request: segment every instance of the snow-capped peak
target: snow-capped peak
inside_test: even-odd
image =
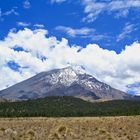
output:
[[[57,69],[59,70],[55,73],[52,73],[50,78],[50,76],[47,76],[47,79],[49,79],[49,81],[51,84],[55,84],[59,83],[66,86],[70,86],[73,82],[75,82],[79,81],[79,75],[82,74],[87,73],[83,70],[85,69],[80,66],[69,66],[61,69]]]
[[[65,68],[56,70],[58,71],[56,72],[51,74],[51,76],[49,75],[48,74],[47,79],[49,79],[49,83],[54,84],[58,84],[58,83],[66,86],[70,86],[73,82],[77,81],[78,77],[78,76],[75,70],[71,67],[67,67]]]
[[[103,83],[98,81],[98,80],[91,76],[87,74],[84,73],[86,73],[83,67],[79,66],[71,66],[64,68],[60,69],[56,69],[46,72],[41,73],[29,79],[11,87],[3,91],[1,91],[1,97],[8,99],[12,99],[16,100],[16,99],[20,100],[24,99],[28,99],[33,98],[31,99],[49,96],[59,96],[57,95],[64,96],[71,96],[84,98],[88,100],[91,99],[91,100],[104,99],[124,99],[126,96],[126,94],[122,92],[112,88]]]

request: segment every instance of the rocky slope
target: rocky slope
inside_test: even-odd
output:
[[[47,96],[71,96],[78,97],[83,99],[92,101],[97,100],[104,100],[121,99],[125,99],[128,95],[125,93],[116,89],[115,89],[108,85],[99,81],[92,76],[87,74],[83,71],[72,67],[68,67],[61,69],[57,69],[46,72],[39,73],[39,74],[29,79],[15,85],[4,90],[0,91],[0,97],[10,100],[25,100],[30,99],[43,98]]]

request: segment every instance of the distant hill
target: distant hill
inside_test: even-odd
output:
[[[129,95],[123,92],[113,88],[110,86],[106,84],[99,81],[92,76],[88,74],[83,70],[79,68],[75,67],[75,68],[71,67],[67,67],[62,69],[57,69],[46,72],[42,72],[31,78],[15,85],[4,90],[0,91],[0,97],[1,97],[8,100],[14,100],[12,101],[19,100],[24,100],[42,98],[49,96],[71,96],[80,98],[86,100],[90,101],[101,100],[105,100],[124,99],[129,98]]]
[[[140,115],[140,101],[124,100],[117,100],[111,101],[99,102],[93,103],[85,101],[81,99],[72,97],[65,96],[63,97],[48,97],[40,99],[24,101],[20,102],[10,102],[0,103],[0,117],[37,117],[41,116],[50,117],[73,117],[92,116],[109,116],[136,115]]]

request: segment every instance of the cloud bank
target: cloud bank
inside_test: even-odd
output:
[[[8,35],[5,39],[0,41],[0,89],[3,89],[9,86],[26,79],[40,72],[50,70],[56,68],[61,68],[65,67],[69,65],[79,65],[84,67],[87,72],[91,74],[98,79],[120,90],[127,91],[132,87],[127,85],[132,85],[140,82],[140,43],[136,42],[129,46],[126,46],[124,50],[118,54],[114,51],[102,49],[99,45],[95,44],[89,44],[86,46],[70,46],[67,39],[63,38],[59,40],[55,37],[49,37],[47,30],[41,29],[32,30],[25,28],[24,30],[20,30],[17,32],[11,30]],[[138,86],[134,88],[138,95],[140,91],[136,90],[139,88]]]

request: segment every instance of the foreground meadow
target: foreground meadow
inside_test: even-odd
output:
[[[0,121],[0,140],[140,140],[140,116],[129,116],[125,117],[123,116],[121,117],[98,117],[68,118],[16,118],[1,118]]]

